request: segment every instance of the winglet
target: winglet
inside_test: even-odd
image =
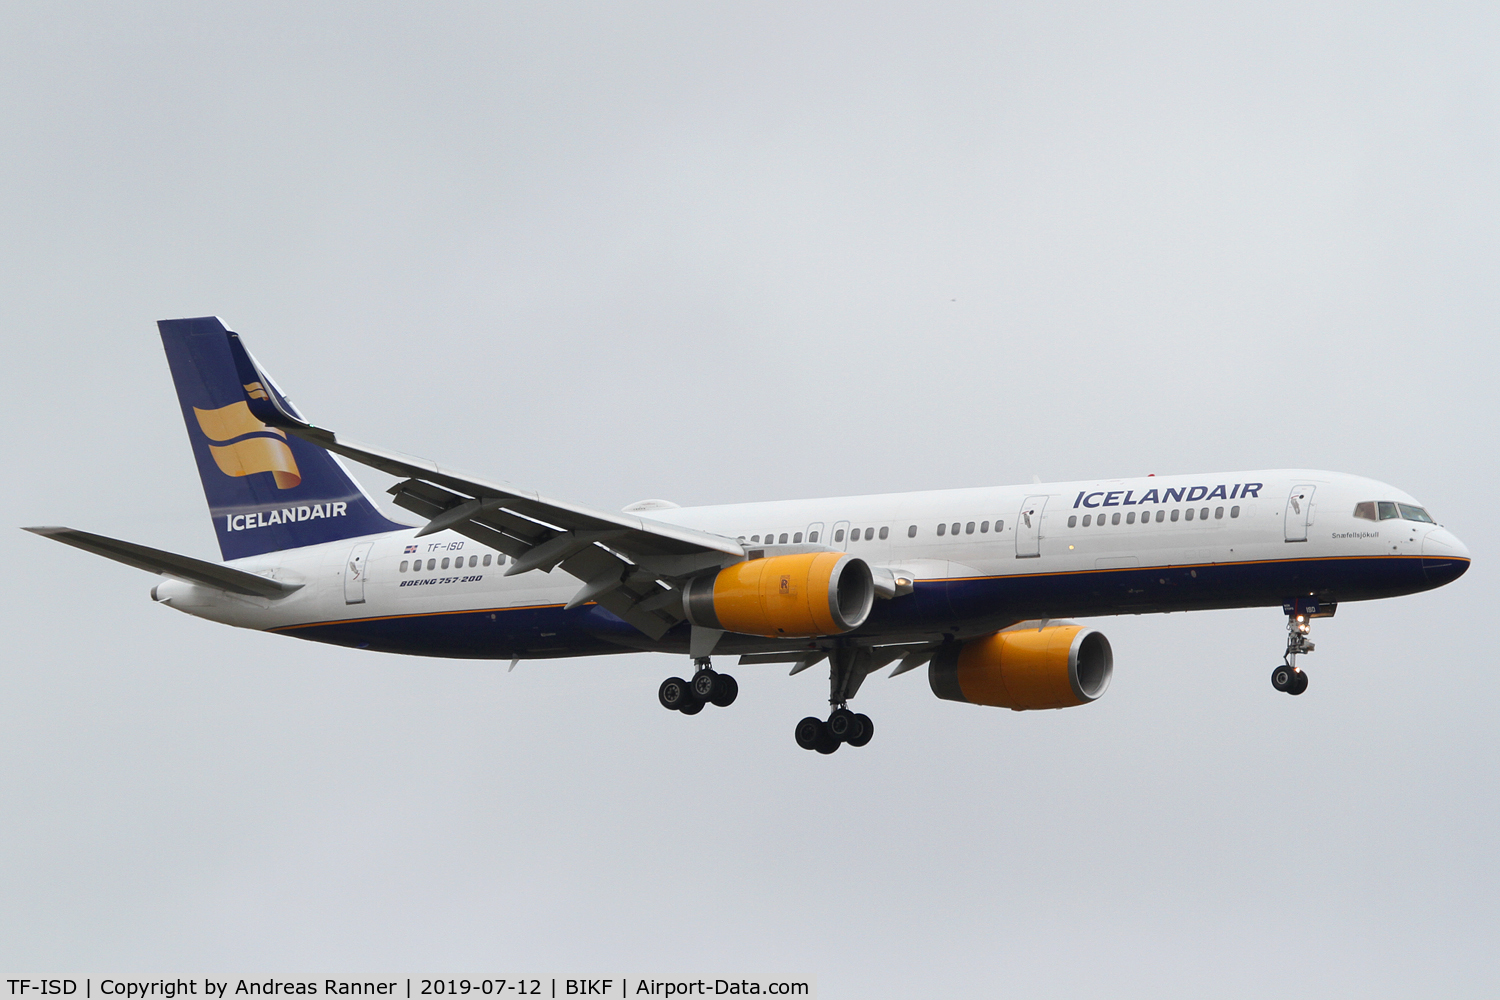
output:
[[[312,426],[282,406],[276,393],[269,391],[270,381],[258,368],[236,332],[226,330],[228,346],[237,374],[246,394],[246,402],[253,416],[268,426],[300,431],[313,430]]]

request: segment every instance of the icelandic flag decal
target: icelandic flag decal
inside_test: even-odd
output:
[[[410,545],[405,548],[404,553],[407,554],[415,553],[418,549],[418,545]]]

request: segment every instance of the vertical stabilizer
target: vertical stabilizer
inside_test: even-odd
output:
[[[251,399],[272,398],[287,412],[301,417],[270,379],[242,385],[229,345],[230,333],[217,317],[164,320],[158,324],[223,557],[230,560],[319,543],[407,528],[385,517],[332,454],[256,419],[249,406]]]

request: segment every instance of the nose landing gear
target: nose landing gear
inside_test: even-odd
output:
[[[1317,617],[1332,617],[1336,610],[1336,602],[1319,602],[1313,599],[1299,598],[1284,602],[1283,609],[1288,618],[1287,631],[1287,641],[1283,662],[1273,670],[1271,682],[1274,689],[1295,696],[1300,695],[1306,691],[1309,677],[1296,665],[1297,656],[1312,653],[1316,646],[1308,639],[1311,619]]]
[[[727,707],[736,700],[738,692],[737,681],[730,675],[714,671],[708,656],[694,660],[695,672],[690,682],[679,677],[668,677],[659,687],[659,701],[664,708],[690,715],[699,713],[707,703],[719,707]]]

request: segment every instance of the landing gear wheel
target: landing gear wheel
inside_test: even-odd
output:
[[[711,703],[718,707],[727,707],[733,703],[737,697],[738,691],[737,681],[731,675],[723,674],[718,674],[710,699]]]
[[[695,715],[702,711],[705,703],[700,701],[692,701],[678,710],[687,715]]]
[[[706,702],[711,700],[721,675],[711,669],[703,669],[694,674],[691,684],[692,693],[700,702]]]
[[[861,747],[869,743],[873,735],[873,722],[867,715],[860,713],[855,716],[859,728],[855,735],[849,737],[846,741],[853,747]]]
[[[813,750],[817,748],[827,727],[824,721],[816,717],[806,717],[797,724],[794,733],[797,744],[805,750]]]
[[[668,710],[679,711],[687,704],[693,700],[688,682],[679,677],[670,677],[660,684],[658,695],[660,704]]]
[[[1292,683],[1292,679],[1296,672],[1291,668],[1283,664],[1275,668],[1271,677],[1271,682],[1274,689],[1284,693],[1289,691]]]
[[[1309,682],[1307,673],[1297,670],[1294,674],[1291,684],[1288,688],[1288,693],[1294,696],[1301,695],[1306,691]]]
[[[860,727],[856,714],[845,708],[834,709],[830,715],[827,724],[827,728],[831,736],[839,742],[850,741],[859,733]]]
[[[842,744],[841,740],[830,732],[828,726],[824,723],[819,742],[813,748],[820,754],[827,755],[836,752]]]

